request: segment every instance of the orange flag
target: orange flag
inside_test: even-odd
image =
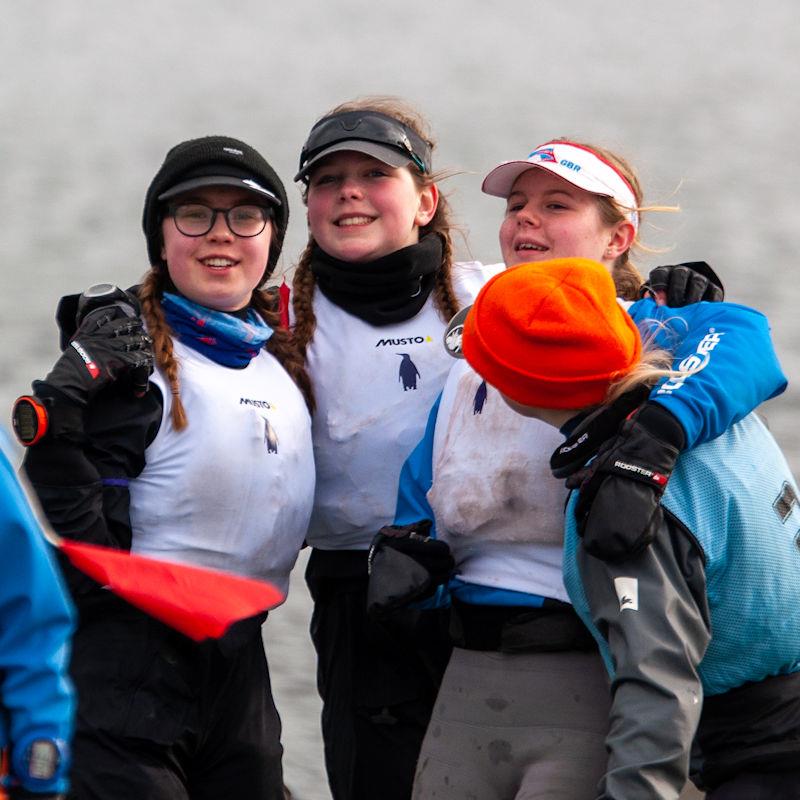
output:
[[[59,538],[53,542],[66,556],[74,566],[134,606],[197,641],[209,638],[219,638],[235,622],[273,608],[283,602],[286,594],[270,583],[212,569],[166,561],[111,548]]]

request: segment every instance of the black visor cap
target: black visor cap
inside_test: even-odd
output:
[[[330,153],[348,149],[345,144],[352,141],[354,150],[359,150],[358,142],[377,145],[378,149],[367,149],[363,151],[371,155],[384,149],[401,156],[405,161],[413,163],[422,172],[428,175],[431,171],[431,149],[429,144],[410,128],[394,118],[379,112],[366,110],[345,112],[325,117],[314,125],[301,152],[298,173],[294,176],[295,181],[307,181],[311,167]],[[398,165],[387,160],[393,167]]]

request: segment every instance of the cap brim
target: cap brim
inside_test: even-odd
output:
[[[483,193],[498,197],[507,198],[510,194],[514,183],[521,174],[529,169],[535,168],[534,165],[527,161],[512,161],[502,163],[490,171],[484,179],[481,187]]]
[[[589,178],[583,174],[556,163],[541,162],[535,163],[525,160],[517,160],[502,163],[489,172],[482,183],[482,191],[486,194],[503,198],[508,198],[512,191],[514,184],[521,174],[531,169],[539,169],[547,171],[575,186],[591,193],[603,196],[614,197],[613,191],[599,181]]]
[[[263,197],[273,204],[278,206],[282,205],[280,199],[270,190],[262,186],[255,179],[220,175],[218,176],[204,176],[190,179],[177,184],[158,196],[158,201],[164,201],[198,188],[214,186],[230,186],[246,190]]]
[[[346,140],[334,144],[326,148],[310,159],[294,177],[294,181],[304,180],[315,166],[322,160],[333,153],[345,151],[358,152],[368,155],[394,168],[398,168],[414,164],[413,160],[407,155],[393,148],[375,143],[359,140]]]

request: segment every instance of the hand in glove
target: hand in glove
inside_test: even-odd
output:
[[[647,281],[642,288],[642,296],[649,294],[655,299],[664,301],[667,306],[678,308],[702,301],[719,302],[724,299],[724,288],[720,279],[709,265],[703,261],[686,262],[675,265],[666,265],[655,267],[650,273]]]
[[[130,376],[137,385],[133,388],[141,394],[146,389],[147,377],[152,372],[153,358],[152,341],[144,330],[142,320],[137,316],[130,316],[120,303],[114,303],[91,311],[84,318],[62,355],[44,381],[33,382],[36,395],[66,399],[77,406],[85,406],[99,391],[124,375]]]
[[[376,617],[407,606],[413,602],[431,597],[439,586],[445,584],[453,574],[455,563],[447,543],[429,537],[431,520],[423,520],[404,526],[385,526],[377,533],[372,542],[368,558],[369,580],[367,598],[367,610],[370,616]]]
[[[672,414],[657,403],[647,402],[623,422],[617,435],[602,445],[593,461],[567,479],[567,487],[581,490],[575,510],[579,533],[583,536],[583,545],[590,554],[607,561],[619,561],[643,551],[653,540],[661,522],[663,513],[660,500],[680,452],[685,444],[685,434],[680,424]]]

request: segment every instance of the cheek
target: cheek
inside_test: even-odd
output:
[[[179,292],[187,296],[191,289],[191,277],[190,272],[186,265],[186,260],[183,258],[174,256],[166,259],[167,263],[167,271],[170,279]]]
[[[270,240],[270,236],[260,236],[253,239],[243,240],[243,248],[242,255],[248,264],[253,266],[258,269],[262,269],[266,265],[269,258]]]
[[[307,221],[310,232],[314,235],[316,230],[318,230],[322,220],[326,213],[327,205],[323,197],[318,192],[309,192],[307,199]]]
[[[195,245],[194,239],[179,234],[165,222],[162,232],[162,256],[168,265],[173,265],[179,269],[188,258]]]
[[[367,198],[373,208],[383,216],[397,221],[406,227],[415,224],[417,213],[420,207],[420,195],[410,178],[408,184],[404,183],[400,184],[391,182],[375,185],[371,187]]]
[[[513,220],[510,218],[506,218],[501,224],[499,231],[499,240],[501,251],[504,254],[510,250],[515,226]]]
[[[580,249],[580,255],[597,261],[601,261],[605,258],[605,253],[608,242],[607,237],[601,232],[595,229],[587,229],[575,234],[573,239],[576,248]]]

